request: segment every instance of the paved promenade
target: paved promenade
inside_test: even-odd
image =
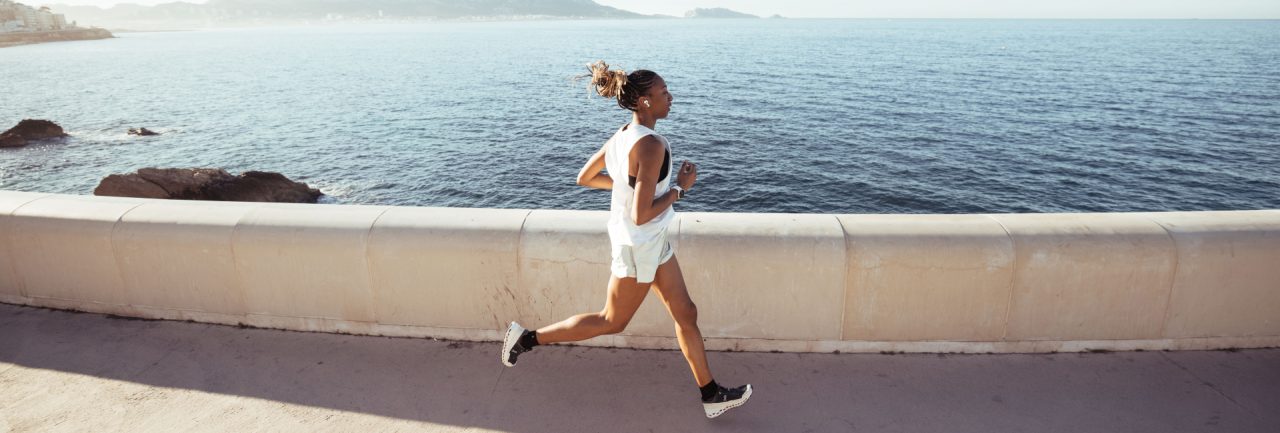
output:
[[[190,323],[126,319],[0,304],[0,432],[347,431],[673,432],[688,431],[780,432],[1280,432],[1280,349],[1228,351],[1086,353],[1020,355],[709,353],[717,378],[725,384],[754,383],[755,395],[748,404],[712,421],[703,416],[687,366],[678,352],[554,346],[539,347],[509,370],[498,363],[496,343],[470,343],[261,330]]]

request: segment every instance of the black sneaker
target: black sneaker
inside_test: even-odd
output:
[[[520,340],[526,329],[513,321],[510,325],[505,336],[500,359],[505,366],[509,367],[513,367],[517,360],[518,355],[531,350],[531,348],[527,348],[520,344]]]
[[[722,414],[728,410],[741,405],[749,399],[752,393],[751,384],[746,385],[731,389],[719,386],[714,396],[709,399],[704,399],[703,404],[705,413],[708,418],[714,418]]]

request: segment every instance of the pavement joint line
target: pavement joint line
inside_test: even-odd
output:
[[[499,374],[496,379],[493,387],[489,396],[491,402],[494,394],[496,394],[496,390],[500,383],[502,377],[506,369],[499,370]]]
[[[163,355],[151,363],[145,366],[139,371],[128,376],[129,379],[131,379],[142,376],[147,372],[153,367],[158,365],[166,359],[173,353],[176,351],[177,347],[172,345],[171,348]]]
[[[485,417],[489,416],[493,406],[494,396],[503,376],[505,372],[509,367],[503,366],[496,378],[492,389],[486,401],[484,409]]]
[[[1168,356],[1164,351],[1160,352],[1161,356],[1197,380],[1203,385],[1213,390],[1218,394],[1254,417],[1255,419],[1262,420],[1262,417],[1255,413],[1250,409],[1242,405],[1210,382],[1201,378],[1189,369]]]

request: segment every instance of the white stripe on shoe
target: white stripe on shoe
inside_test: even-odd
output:
[[[513,321],[510,325],[504,338],[504,342],[500,356],[500,360],[506,367],[513,367],[515,364],[509,361],[510,352],[525,331],[525,328]]]

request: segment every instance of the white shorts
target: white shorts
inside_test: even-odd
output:
[[[667,240],[665,230],[659,238],[642,245],[613,245],[611,270],[613,275],[619,278],[634,277],[640,283],[650,283],[654,280],[657,268],[674,256],[674,249]]]

